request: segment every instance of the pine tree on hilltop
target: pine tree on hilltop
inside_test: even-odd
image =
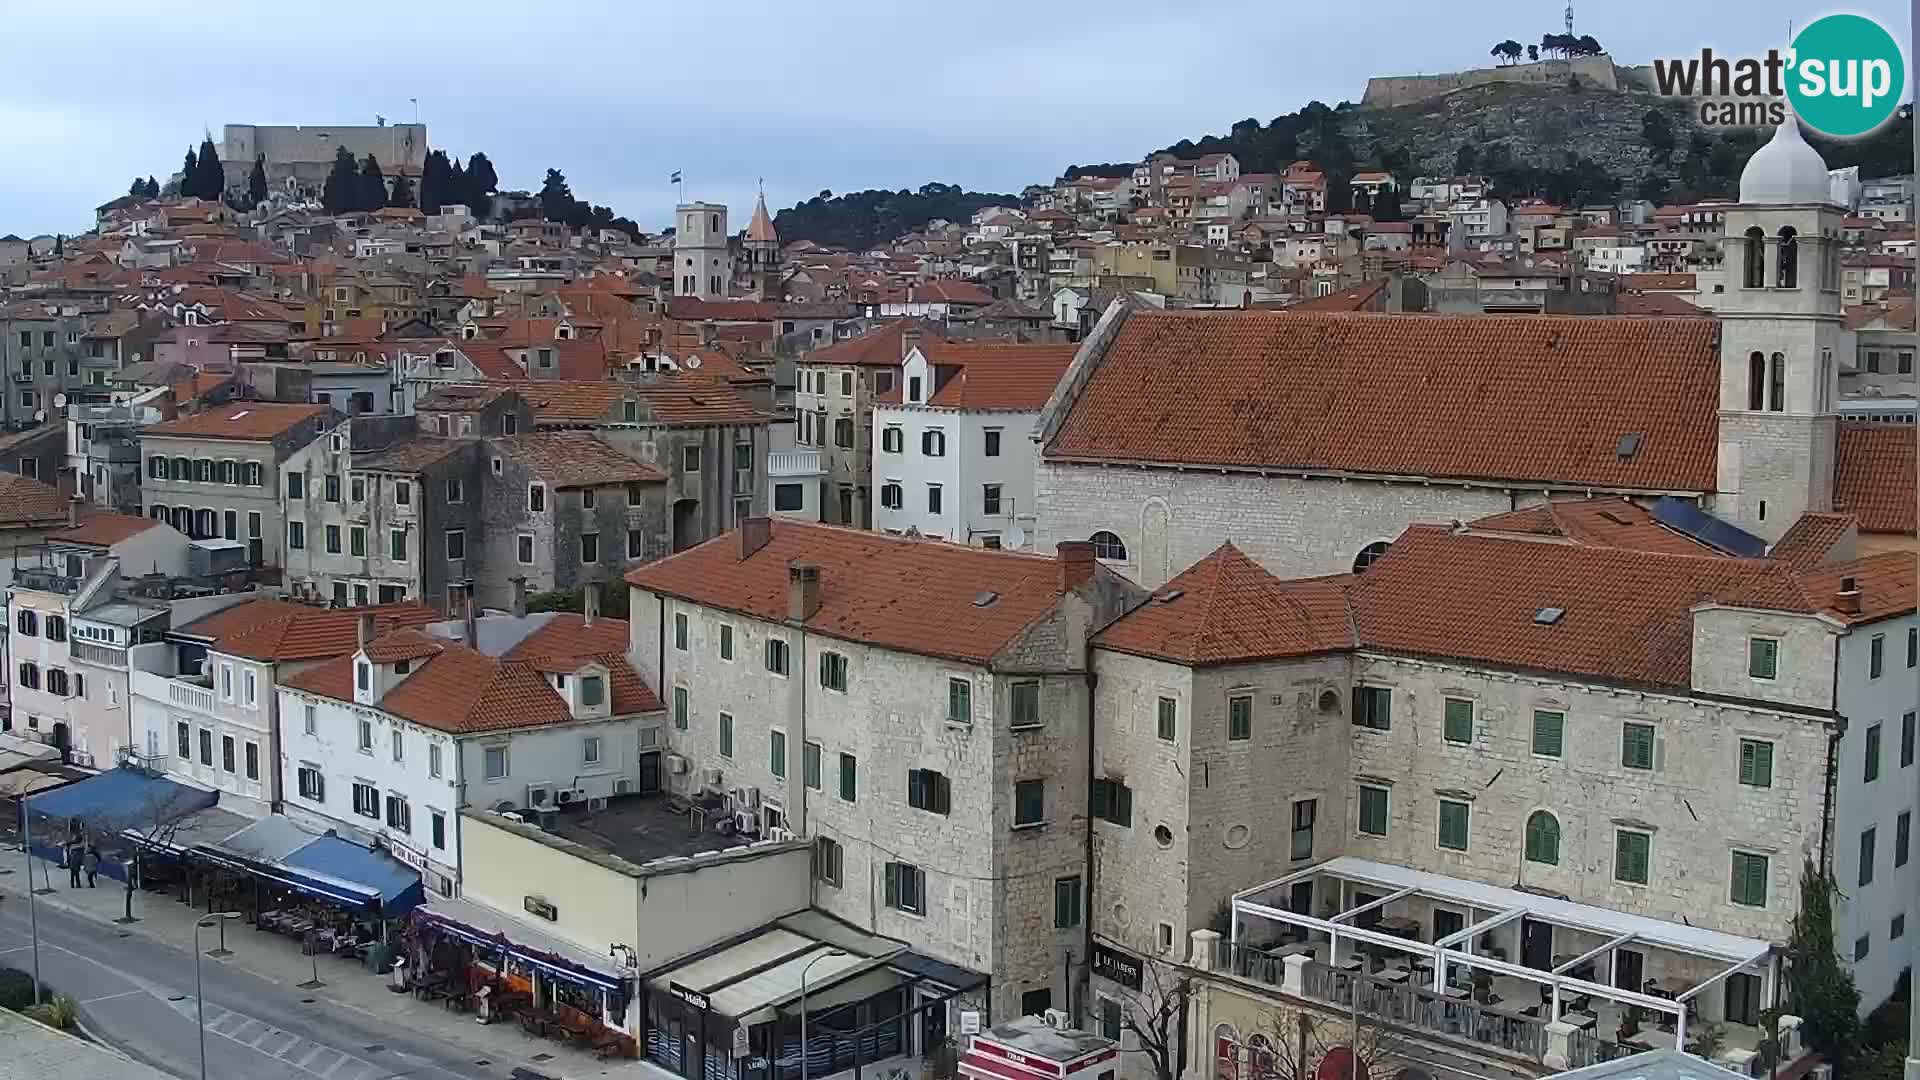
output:
[[[484,152],[477,152],[470,157],[466,167],[467,203],[475,215],[483,218],[489,216],[492,206],[492,196],[498,189],[498,179],[491,161]]]
[[[128,197],[138,198],[144,196],[145,186],[145,180],[137,175],[133,180],[127,193]]]
[[[196,191],[198,197],[209,200],[218,200],[224,195],[226,184],[224,168],[209,133],[200,146],[197,164],[198,176]]]
[[[360,167],[354,210],[371,211],[384,207],[387,203],[387,188],[381,166],[370,152],[363,160]]]
[[[355,207],[358,196],[358,174],[355,159],[343,145],[338,147],[331,170],[323,186],[322,203],[324,210],[331,215],[339,215],[351,212]]]
[[[144,196],[149,199],[157,199],[160,194],[160,185],[154,177],[150,175],[146,178]]]
[[[445,151],[435,150],[429,152],[424,162],[419,190],[419,208],[426,214],[437,214],[444,203],[454,201],[449,192],[448,184],[451,168]]]
[[[197,197],[198,170],[197,155],[194,149],[190,147],[184,159],[178,193],[183,198]]]
[[[248,187],[248,201],[250,206],[257,206],[266,201],[268,196],[268,183],[265,171],[264,154],[257,156],[249,176]]]

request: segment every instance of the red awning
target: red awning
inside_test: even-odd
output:
[[[1058,1080],[1057,1076],[1017,1064],[1009,1060],[976,1052],[968,1052],[958,1061],[958,1072],[971,1080]]]

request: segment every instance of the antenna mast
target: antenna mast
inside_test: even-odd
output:
[[[1570,38],[1574,33],[1574,6],[1571,0],[1569,0],[1564,12],[1565,28],[1566,33]]]

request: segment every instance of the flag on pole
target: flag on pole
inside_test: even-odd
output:
[[[670,183],[674,183],[677,184],[682,182],[682,171],[676,170],[670,174]]]

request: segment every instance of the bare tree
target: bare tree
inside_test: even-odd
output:
[[[103,860],[111,845],[124,851],[124,913],[120,921],[127,924],[137,920],[133,913],[133,897],[142,872],[142,861],[146,851],[167,848],[199,805],[200,793],[172,782],[152,785],[137,805],[128,809],[100,812],[75,821],[83,828],[82,840],[101,848]]]
[[[1187,971],[1150,958],[1143,958],[1142,988],[1138,995],[1122,1001],[1121,1025],[1123,1033],[1131,1033],[1138,1044],[1139,1052],[1146,1054],[1154,1069],[1156,1080],[1173,1080],[1180,1069],[1179,1029],[1193,991],[1193,979]]]
[[[1293,1006],[1275,1005],[1242,1036],[1247,1049],[1246,1080],[1315,1080],[1322,1061],[1335,1049],[1351,1048],[1359,1057],[1358,1077],[1385,1077],[1398,1069],[1389,1065],[1418,1060],[1417,1053],[1409,1053],[1413,1044],[1397,1031],[1365,1017],[1339,1016]]]

